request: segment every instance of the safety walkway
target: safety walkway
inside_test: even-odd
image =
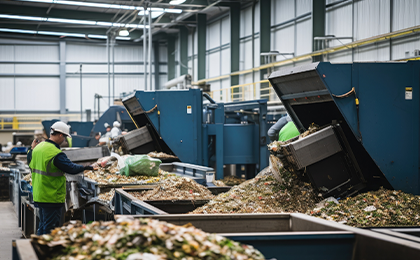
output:
[[[1,201],[0,204],[0,260],[12,260],[12,240],[19,239],[23,236],[20,229],[18,226],[18,221],[17,216],[13,208],[12,202],[7,202]]]

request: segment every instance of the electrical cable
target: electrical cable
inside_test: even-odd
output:
[[[357,113],[357,129],[360,136],[359,142],[360,141],[362,144],[362,135],[360,129],[360,123],[359,106],[359,100],[358,98],[354,87],[352,87],[352,89],[348,92],[341,95],[330,94],[334,97],[337,98],[343,98],[348,97],[353,94],[355,95],[356,115]]]

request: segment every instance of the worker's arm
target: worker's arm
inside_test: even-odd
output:
[[[288,123],[287,116],[285,116],[281,118],[268,130],[267,134],[269,137],[271,141],[277,141],[278,139],[279,133],[282,128]]]
[[[28,150],[27,157],[27,164],[29,165],[32,159],[32,153],[33,149],[37,146],[36,145],[40,143],[39,140],[35,139],[34,139],[31,145],[31,149]]]
[[[55,158],[53,163],[57,168],[66,173],[71,174],[77,174],[84,171],[85,170],[93,170],[95,169],[91,166],[84,166],[71,162],[68,158],[65,153],[59,153]]]

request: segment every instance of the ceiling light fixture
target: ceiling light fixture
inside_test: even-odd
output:
[[[143,25],[139,24],[133,24],[113,23],[100,21],[78,20],[72,19],[52,18],[36,17],[30,16],[12,15],[0,14],[0,18],[7,19],[28,20],[34,21],[53,22],[60,23],[81,24],[90,25],[105,26],[120,27],[139,28],[139,29],[144,27]]]
[[[87,2],[76,1],[54,0],[20,0],[18,1],[31,2],[43,3],[56,4],[70,5],[77,6],[93,7],[102,8],[113,9],[134,10],[143,10],[143,7],[139,6],[120,5],[114,4],[97,3]],[[181,4],[185,2],[185,0],[174,0],[169,3],[172,5],[177,5]],[[169,11],[171,10],[175,10],[175,9],[165,9],[164,13],[165,12],[172,13],[180,13],[183,11],[180,9],[176,9],[177,10],[175,11]],[[157,8],[160,9],[164,9],[162,8]]]
[[[119,32],[119,36],[125,36],[123,37],[129,36],[129,34],[128,30],[124,28],[125,29],[120,30]]]
[[[183,3],[187,0],[173,0],[169,2],[169,4],[174,5],[178,5]]]
[[[82,38],[87,38],[85,37],[92,38],[103,39],[107,39],[107,35],[99,35],[91,34],[85,35],[87,34],[73,33],[62,32],[46,31],[42,31],[24,30],[18,29],[0,28],[0,32],[18,33],[31,34],[47,35],[54,36],[58,36],[62,37],[64,36]],[[117,40],[131,40],[131,38],[129,37],[116,37]]]

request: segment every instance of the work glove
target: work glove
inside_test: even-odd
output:
[[[90,165],[88,166],[84,166],[84,170],[94,170],[95,171],[99,169]]]

